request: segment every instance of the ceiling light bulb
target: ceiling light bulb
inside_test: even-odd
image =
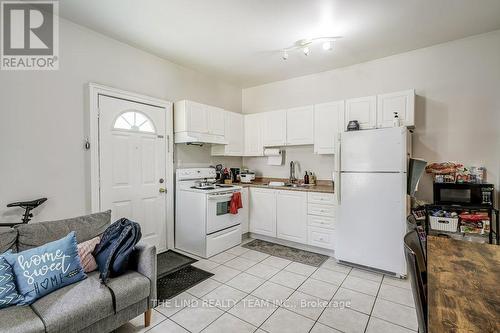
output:
[[[328,51],[332,50],[333,46],[332,42],[330,41],[325,41],[322,45],[323,50]]]
[[[287,50],[283,50],[282,54],[282,58],[283,60],[287,60],[288,58],[288,54]]]
[[[310,51],[309,46],[308,48],[307,46],[303,48],[303,53],[307,56],[309,55]]]

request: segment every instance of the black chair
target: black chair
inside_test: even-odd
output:
[[[407,218],[406,222],[407,224],[407,232],[414,230],[416,231],[419,237],[419,241],[425,263],[426,265],[426,236],[424,228],[419,224],[417,220],[413,214],[410,214]]]
[[[412,288],[412,291],[416,309],[419,329],[419,333],[427,333],[427,271],[420,241],[417,232],[414,230],[406,234],[404,238],[405,257],[408,265]]]

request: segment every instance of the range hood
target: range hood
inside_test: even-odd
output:
[[[201,133],[193,132],[176,132],[174,136],[175,143],[202,143],[219,144],[226,145],[227,143],[224,136],[218,135]]]

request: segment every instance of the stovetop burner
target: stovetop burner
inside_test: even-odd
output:
[[[192,189],[207,190],[214,190],[220,188],[232,188],[236,187],[234,185],[226,184],[198,184],[196,185],[191,187]]]
[[[203,187],[195,186],[190,187],[193,189],[204,190],[213,190],[217,188],[216,186],[207,186]]]

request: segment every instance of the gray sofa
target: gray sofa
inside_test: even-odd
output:
[[[89,273],[87,279],[60,289],[38,300],[29,306],[13,306],[0,310],[0,332],[28,333],[83,332],[110,332],[139,315],[144,314],[145,326],[149,326],[152,305],[156,298],[156,251],[155,247],[139,243],[131,259],[130,270],[121,276],[110,279],[107,287],[100,282],[97,270]],[[20,225],[14,228],[0,228],[0,254],[10,249],[17,252],[39,246],[66,236],[71,231],[75,231],[79,243],[101,235],[110,223],[110,211],[63,220]]]

